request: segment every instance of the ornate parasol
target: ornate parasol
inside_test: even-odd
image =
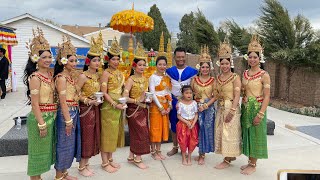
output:
[[[145,32],[150,31],[154,29],[154,23],[153,19],[149,16],[142,12],[136,11],[134,9],[134,3],[131,10],[125,10],[117,13],[112,16],[110,23],[110,27],[121,32],[130,33],[131,35],[129,41],[128,54],[129,52],[128,58],[131,65],[134,58],[133,49],[134,51],[133,44],[132,33],[139,32]],[[120,69],[125,70],[123,71],[129,72],[128,65],[127,63],[124,67],[120,67]],[[128,75],[127,73],[126,78]]]
[[[115,30],[117,30],[121,32],[129,33],[140,32],[144,32],[153,30],[154,26],[154,22],[152,18],[145,14],[145,13],[137,11],[134,10],[134,3],[131,10],[125,10],[117,13],[113,15],[110,22],[110,26]]]

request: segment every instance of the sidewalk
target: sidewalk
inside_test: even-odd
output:
[[[144,161],[150,168],[146,170],[141,170],[137,168],[132,164],[127,163],[126,159],[129,151],[129,147],[119,148],[114,155],[114,159],[121,164],[121,169],[112,175],[100,169],[101,159],[99,154],[91,159],[90,163],[95,172],[95,176],[89,179],[121,179],[154,180],[160,179],[169,180],[192,180],[213,179],[217,178],[222,179],[253,180],[257,179],[266,180],[271,180],[276,179],[278,169],[309,169],[311,170],[320,169],[320,159],[318,158],[320,153],[320,140],[297,131],[290,130],[284,127],[288,124],[296,126],[320,125],[320,118],[307,117],[282,111],[268,106],[268,118],[276,122],[275,136],[268,136],[269,159],[265,160],[259,160],[257,166],[257,172],[250,176],[245,176],[240,173],[240,166],[247,163],[247,158],[242,155],[234,162],[230,168],[223,170],[217,170],[213,168],[214,166],[222,161],[222,156],[211,153],[206,155],[206,164],[203,166],[198,166],[194,160],[192,167],[181,166],[181,156],[177,155],[170,157],[163,161],[155,161],[148,155],[143,156]],[[30,110],[30,106],[24,106],[23,103],[24,92],[9,93],[4,101],[0,101],[0,137],[8,131],[13,125],[12,117],[19,115],[26,115]],[[0,157],[0,179],[10,179],[14,180],[29,179],[26,174],[27,164],[27,156]],[[77,171],[77,163],[75,162],[69,172],[72,175],[79,177],[79,179],[88,179],[80,176]],[[53,179],[55,172],[53,166],[52,169],[43,175],[43,179]],[[171,149],[172,145],[169,143],[162,146],[162,150],[164,154]],[[193,154],[194,158],[197,154],[197,148]],[[6,104],[4,107],[2,103]]]

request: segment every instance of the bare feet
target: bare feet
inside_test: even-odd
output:
[[[204,165],[205,163],[205,159],[204,161],[205,157],[201,155],[199,156],[198,165]]]
[[[247,164],[245,165],[243,165],[239,168],[242,170],[246,169],[249,165]]]
[[[69,180],[78,180],[78,178],[73,176],[68,175],[64,177],[66,178],[64,179]]]
[[[178,153],[178,148],[177,147],[173,147],[173,149],[167,153],[167,157],[168,155],[169,157],[174,155]]]
[[[229,167],[230,165],[230,164],[224,161],[222,162],[214,167],[214,168],[219,169],[224,169]]]
[[[81,168],[80,167],[78,168],[79,172],[79,174],[85,177],[90,177],[94,175],[93,173],[86,168],[86,166],[85,166]]]
[[[135,158],[134,163],[137,167],[141,169],[145,169],[149,168],[149,167],[145,165],[142,161],[142,159],[138,160],[137,161]]]
[[[165,160],[167,158],[163,155],[162,155],[161,151],[157,151],[157,153],[156,153],[160,158],[161,160]]]
[[[128,163],[133,163],[134,161],[134,157],[128,157],[127,159]]]
[[[185,159],[187,158],[182,158],[182,165],[187,166],[188,164],[187,160]]]
[[[105,163],[107,164],[102,164],[101,166],[103,170],[107,171],[109,173],[113,173],[117,171],[118,169],[114,167],[109,163]]]
[[[121,168],[121,165],[119,163],[113,162],[109,162],[112,167],[119,169]]]
[[[87,164],[85,165],[87,170],[91,172],[93,174],[95,174],[93,169],[90,168],[89,164]]]
[[[161,157],[159,156],[158,155],[156,152],[151,152],[151,157],[155,160],[161,160]]]
[[[248,164],[247,168],[246,168],[240,172],[242,173],[240,174],[249,175],[250,175],[256,171],[256,167],[249,165]]]

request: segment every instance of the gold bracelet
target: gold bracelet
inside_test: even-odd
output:
[[[164,110],[164,107],[162,106],[159,108],[158,108],[160,112]]]
[[[260,114],[264,116],[266,114],[260,111],[258,114]]]
[[[47,128],[46,124],[47,126],[46,121],[45,123],[41,125],[38,123],[38,126],[39,130],[45,130]]]
[[[70,119],[71,120],[65,121],[66,126],[69,126],[73,124],[73,119],[71,117]]]
[[[257,116],[259,119],[262,119],[264,116],[258,113]]]
[[[134,99],[134,104],[137,104],[137,99]]]
[[[208,107],[207,103],[205,103],[202,105],[206,108],[204,109],[208,109]]]
[[[229,111],[230,114],[235,115],[237,113],[234,111]]]
[[[87,105],[87,102],[88,98],[84,98],[83,103]]]
[[[117,108],[116,107],[117,104],[114,100],[111,104],[113,108]]]
[[[229,110],[236,111],[236,109],[234,108],[232,108]]]

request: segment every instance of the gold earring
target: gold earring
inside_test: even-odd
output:
[[[36,66],[37,71],[39,68],[37,63]]]

